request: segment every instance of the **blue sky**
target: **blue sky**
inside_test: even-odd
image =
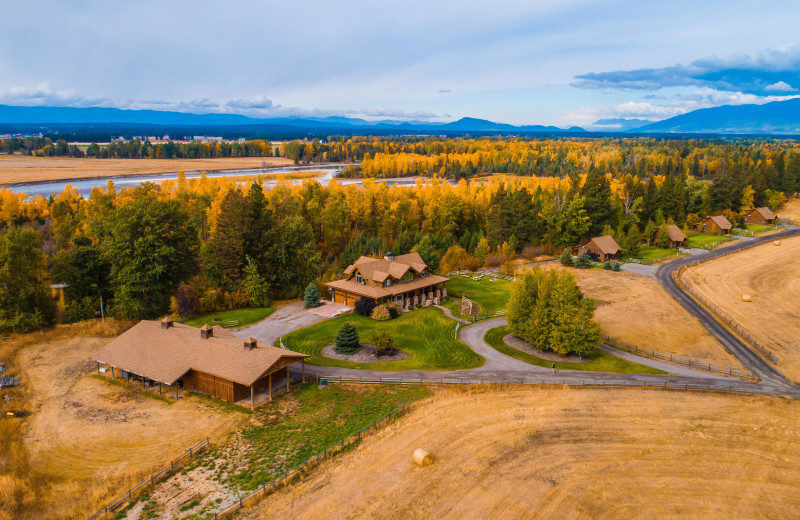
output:
[[[361,2],[342,0],[335,2],[46,2],[29,1],[4,4],[0,25],[0,103],[20,105],[105,106],[203,112],[234,112],[259,117],[304,115],[448,121],[468,116],[515,124],[579,125],[590,129],[598,119],[619,118],[662,119],[699,108],[726,104],[759,103],[800,95],[800,2],[761,0],[644,2],[640,1],[447,1]]]

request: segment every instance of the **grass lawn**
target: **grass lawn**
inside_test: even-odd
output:
[[[776,230],[778,226],[773,225],[761,224],[746,224],[746,229],[750,231],[755,235],[756,235],[769,231]]]
[[[196,327],[201,327],[207,323],[214,326],[214,318],[219,318],[221,322],[239,320],[239,326],[243,326],[258,322],[268,317],[275,311],[275,307],[262,307],[260,308],[248,308],[224,311],[194,316],[187,318],[178,318],[176,321]]]
[[[504,310],[509,298],[511,282],[504,279],[493,279],[485,275],[481,281],[475,281],[470,278],[466,278],[462,276],[453,276],[446,285],[449,296],[459,299],[464,295],[481,306],[483,314],[491,314],[500,310]],[[452,309],[460,310],[460,306],[456,305]]]
[[[435,370],[450,370],[474,368],[483,365],[484,360],[464,343],[454,338],[456,322],[446,317],[439,308],[422,308],[407,313],[395,319],[387,321],[377,321],[354,313],[332,319],[301,329],[283,337],[283,342],[287,349],[312,355],[306,362],[319,365],[381,370],[410,370],[414,369]],[[411,357],[404,360],[370,363],[358,363],[328,358],[321,355],[321,350],[326,346],[334,344],[336,334],[345,322],[351,323],[356,328],[361,343],[370,343],[370,338],[373,334],[385,332],[394,339],[395,347],[408,353]]]
[[[709,247],[713,244],[721,242],[726,242],[732,240],[732,238],[728,236],[721,236],[698,233],[689,233],[687,239],[687,248],[696,248],[701,249]]]
[[[598,350],[591,357],[592,361],[585,363],[555,362],[542,359],[520,351],[505,344],[501,339],[509,332],[507,326],[490,329],[486,334],[484,338],[487,343],[497,350],[504,354],[522,361],[538,366],[550,368],[553,363],[557,369],[620,373],[655,374],[664,374],[665,372],[649,367],[629,362]]]
[[[640,259],[650,260],[654,260],[665,257],[670,256],[676,256],[680,253],[678,249],[665,249],[654,246],[641,246],[639,249],[639,253],[637,257]]]

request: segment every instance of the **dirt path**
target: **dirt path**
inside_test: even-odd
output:
[[[506,389],[502,392],[479,390],[441,392],[401,420],[365,440],[357,449],[332,461],[300,483],[278,492],[240,516],[245,519],[377,518],[386,519],[429,518],[456,519],[574,518],[585,519],[654,518],[792,518],[800,516],[800,495],[795,491],[800,472],[799,402],[766,397],[750,397],[644,390],[554,390]],[[419,447],[434,453],[434,464],[423,469],[412,464],[411,455]]]

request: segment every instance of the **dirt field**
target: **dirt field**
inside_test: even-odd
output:
[[[208,435],[217,442],[227,437],[227,433],[237,426],[238,415],[232,416],[191,399],[169,403],[143,395],[139,392],[90,377],[94,366],[90,355],[109,340],[105,338],[78,337],[35,344],[22,348],[15,357],[23,377],[23,389],[28,396],[27,407],[33,414],[21,428],[29,472],[34,475],[35,510],[29,510],[30,518],[84,518],[88,511],[125,489],[137,478],[158,467]]]
[[[16,182],[25,182],[93,177],[110,177],[122,175],[163,173],[167,172],[248,168],[260,168],[264,162],[269,166],[288,166],[294,164],[291,160],[280,157],[272,157],[197,159],[108,159],[49,157],[35,157],[0,154],[0,184]]]
[[[770,350],[779,360],[778,370],[793,381],[800,381],[800,287],[800,236],[782,240],[780,248],[769,243],[688,268],[682,276],[683,280],[702,296],[740,325],[745,331]],[[748,303],[740,301],[743,294],[752,294],[752,302]]]
[[[458,519],[569,518],[586,519],[657,518],[797,518],[800,514],[800,494],[796,493],[800,470],[800,435],[796,426],[800,416],[800,402],[776,398],[636,390],[510,390],[504,391],[444,391],[434,396],[427,404],[362,443],[358,448],[328,463],[305,480],[270,497],[240,516],[249,519],[449,518]],[[435,454],[434,464],[423,469],[412,464],[411,453],[421,447]]]
[[[601,326],[604,334],[615,340],[642,348],[648,348],[668,353],[676,354],[727,367],[742,368],[741,363],[691,315],[682,307],[652,278],[628,272],[617,272],[593,269],[570,269],[571,273],[575,276],[582,291],[588,296],[599,301],[594,318]],[[556,263],[554,268],[562,268]]]
[[[800,224],[800,198],[793,198],[786,203],[784,207],[777,212],[778,217],[783,218],[788,218],[792,219],[794,224]]]

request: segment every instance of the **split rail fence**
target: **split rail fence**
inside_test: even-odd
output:
[[[729,324],[732,328],[736,330],[739,335],[753,345],[773,363],[777,365],[779,362],[778,358],[769,350],[741,328],[737,323],[722,312],[710,302],[699,295],[680,278],[680,272],[686,267],[682,267],[676,274],[675,279],[683,291],[689,294],[696,300],[700,302],[720,319]]]
[[[665,353],[650,349],[643,349],[614,340],[607,336],[603,337],[607,344],[615,348],[633,353],[642,356],[658,360],[662,360],[715,373],[737,377],[755,379],[755,374],[750,370],[727,367],[702,362],[678,355]]]
[[[297,466],[287,471],[275,479],[258,487],[255,491],[241,498],[233,504],[220,512],[214,514],[213,519],[218,520],[230,518],[240,509],[254,505],[281,487],[288,484],[294,479],[302,476],[305,472],[346,447],[362,439],[366,434],[406,411],[412,403],[403,403],[399,407],[342,440],[338,443],[316,454]]]
[[[207,436],[203,441],[190,447],[178,457],[170,462],[112,500],[103,507],[87,518],[87,520],[94,520],[100,518],[107,518],[108,514],[113,512],[118,509],[124,504],[132,500],[145,488],[154,484],[162,478],[171,474],[184,463],[207,448],[211,444]]]

